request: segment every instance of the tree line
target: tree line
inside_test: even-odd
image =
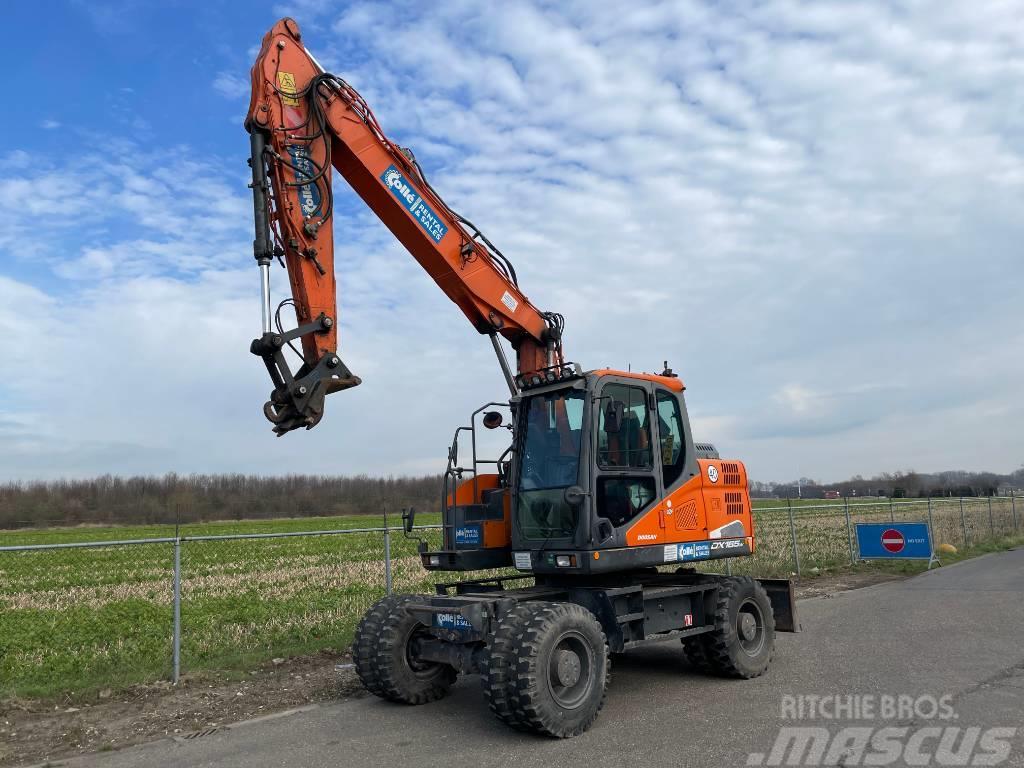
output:
[[[934,473],[920,473],[913,470],[883,473],[867,478],[857,475],[846,480],[831,482],[820,482],[807,478],[783,483],[767,482],[751,482],[751,496],[763,498],[810,498],[880,496],[896,498],[962,497],[1004,495],[1024,489],[1024,466],[1017,470],[1008,474],[986,472],[950,471]]]
[[[396,516],[406,505],[432,512],[440,507],[441,476],[397,477],[291,475],[276,477],[230,474],[181,476],[173,473],[162,476],[119,477],[110,475],[89,479],[7,483],[0,486],[0,529],[88,524],[185,524],[205,521],[371,514],[380,514],[385,507]]]
[[[403,507],[414,506],[423,511],[438,511],[440,504],[442,476],[396,477],[294,475],[270,477],[238,474],[190,475],[170,474],[159,476],[120,477],[107,475],[90,479],[0,483],[0,529],[98,524],[187,524],[205,521],[380,514],[385,507],[396,516]],[[866,479],[858,475],[847,480],[825,483],[806,478],[786,483],[751,481],[751,495],[760,498],[808,498],[882,496],[901,498],[933,496],[978,496],[1006,494],[1012,489],[1024,489],[1024,467],[1008,474],[956,471],[933,473],[904,472],[884,473]]]

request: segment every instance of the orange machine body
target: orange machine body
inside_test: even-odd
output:
[[[741,461],[701,459],[697,461],[701,471],[668,494],[634,522],[627,532],[627,545],[641,546],[724,539],[746,539],[752,551],[754,547],[754,526],[746,470]],[[709,479],[709,472],[718,479],[713,484]]]

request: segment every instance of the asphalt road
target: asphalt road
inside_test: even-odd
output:
[[[476,677],[460,681],[446,700],[415,708],[393,705],[370,697],[323,706],[187,740],[167,740],[118,752],[71,760],[67,765],[103,768],[174,766],[261,768],[275,766],[491,766],[744,766],[750,753],[770,754],[781,726],[823,725],[833,732],[845,726],[896,726],[1017,727],[1006,765],[1024,765],[1024,549],[979,558],[902,581],[800,602],[804,633],[779,635],[776,659],[767,675],[752,681],[730,681],[701,676],[689,670],[676,643],[653,647],[615,661],[607,704],[593,729],[577,739],[559,741],[519,734],[497,723],[484,704]],[[946,696],[958,719],[948,722],[927,721],[929,699],[919,699],[919,717],[882,721],[795,721],[781,717],[783,696],[831,694]]]

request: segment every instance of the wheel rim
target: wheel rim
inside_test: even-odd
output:
[[[578,631],[568,631],[559,636],[552,649],[548,665],[548,685],[555,702],[564,709],[573,709],[579,706],[586,700],[593,685],[594,653],[589,643]]]
[[[415,640],[421,637],[430,637],[430,633],[421,625],[415,625],[410,630],[407,635],[405,643],[405,659],[409,668],[418,679],[427,679],[433,676],[436,672],[439,665],[435,662],[421,660],[414,657],[413,652],[415,645]]]
[[[757,656],[763,648],[765,643],[765,624],[764,615],[760,607],[754,599],[748,598],[741,603],[737,612],[736,623],[736,628],[739,645],[748,656]]]

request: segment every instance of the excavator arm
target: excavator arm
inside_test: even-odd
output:
[[[559,377],[564,363],[561,348],[562,316],[537,309],[520,289],[513,266],[473,224],[452,210],[430,185],[411,151],[388,140],[363,98],[344,80],[325,71],[303,45],[298,25],[288,17],[277,22],[264,38],[251,74],[252,94],[245,125],[250,134],[255,229],[254,254],[261,273],[263,335],[252,342],[251,351],[263,359],[275,387],[263,410],[279,435],[300,427],[311,428],[321,419],[326,395],[361,383],[338,356],[338,323],[334,247],[332,167],[341,175],[481,334],[490,335],[512,394],[517,393],[516,379],[505,360],[497,337],[505,337],[516,351],[519,376],[554,370]],[[270,268],[275,258],[287,267],[292,296],[273,309],[270,296]],[[298,326],[287,330],[282,327],[281,310],[292,303]],[[289,347],[303,359],[293,372],[284,351]]]

